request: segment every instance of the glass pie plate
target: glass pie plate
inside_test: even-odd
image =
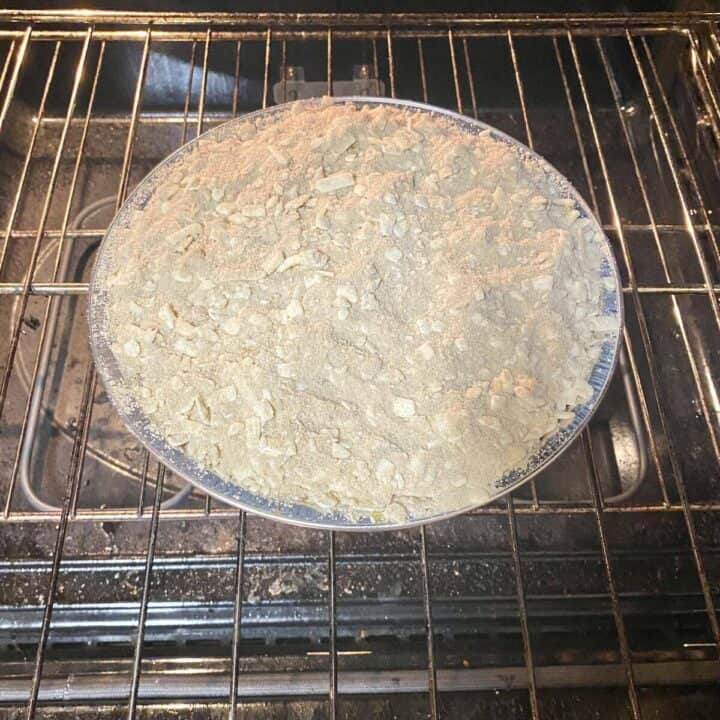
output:
[[[109,329],[107,279],[113,271],[113,258],[122,258],[116,228],[127,225],[161,184],[169,168],[182,160],[199,140],[195,139],[169,156],[146,177],[128,198],[107,229],[98,253],[90,285],[89,312],[90,343],[98,372],[111,401],[130,431],[163,463],[202,491],[226,503],[263,516],[304,526],[342,530],[372,530],[397,529],[441,520],[471,510],[477,504],[455,507],[443,513],[427,516],[411,516],[399,523],[377,522],[372,517],[351,518],[339,512],[327,512],[305,505],[289,503],[256,494],[203,467],[180,448],[172,447],[165,437],[159,434],[143,411],[142,402],[133,396],[133,388],[125,383],[110,340]],[[365,97],[335,98],[334,102],[367,105],[383,104],[444,117],[469,134],[489,132],[494,139],[510,146],[522,162],[540,169],[545,173],[548,184],[558,196],[572,200],[578,213],[595,224],[602,257],[596,271],[603,280],[602,314],[614,320],[603,337],[598,355],[588,381],[593,389],[592,398],[572,409],[572,418],[560,425],[523,467],[517,467],[492,480],[486,490],[488,503],[515,489],[532,478],[557,458],[579,435],[600,403],[608,386],[617,362],[623,317],[621,287],[618,270],[608,241],[584,200],[568,180],[546,161],[524,145],[491,126],[448,110],[408,101]],[[231,137],[239,124],[266,114],[288,112],[290,103],[239,117],[210,130],[202,136],[220,139]],[[299,102],[318,103],[317,99]]]

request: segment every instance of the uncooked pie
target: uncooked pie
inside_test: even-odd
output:
[[[471,135],[447,117],[395,107],[323,102],[298,104],[292,109],[232,123],[231,131],[202,137],[181,159],[165,166],[161,181],[124,224],[114,228],[116,252],[107,278],[109,335],[125,384],[156,431],[201,465],[263,497],[388,523],[484,502],[492,482],[525,463],[594,391],[588,381],[603,339],[618,323],[601,310],[607,283],[597,274],[606,252],[599,227],[549,181],[547,167],[528,158],[490,131]]]

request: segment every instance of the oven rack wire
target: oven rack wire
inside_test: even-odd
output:
[[[23,331],[22,317],[31,297],[42,298],[45,314],[40,326],[39,349],[52,340],[44,334],[53,304],[88,293],[87,283],[68,281],[57,272],[64,247],[79,239],[100,239],[105,228],[71,228],[71,213],[89,128],[115,123],[126,129],[125,147],[114,206],[119,209],[129,190],[137,133],[143,125],[172,124],[182,127],[182,140],[238,113],[242,45],[253,42],[262,46],[261,108],[271,103],[272,77],[288,82],[288,43],[313,41],[324,48],[326,92],[332,95],[337,44],[347,40],[369,44],[373,77],[382,77],[392,98],[398,93],[397,43],[415,43],[418,100],[433,102],[428,84],[426,44],[445,42],[452,70],[446,79],[456,99],[452,109],[479,117],[483,100],[472,49],[487,38],[503,43],[511,66],[522,140],[534,149],[537,139],[517,46],[529,39],[547,38],[573,129],[573,137],[587,183],[588,200],[611,235],[623,272],[625,301],[636,319],[632,330],[624,330],[624,352],[639,404],[647,450],[657,484],[656,500],[608,505],[602,494],[591,435],[586,431],[581,443],[590,473],[588,498],[580,501],[544,501],[533,484],[531,502],[521,503],[513,496],[471,514],[478,519],[499,515],[507,524],[525,669],[515,680],[527,690],[531,718],[542,718],[541,688],[563,683],[562,673],[536,665],[518,524],[523,516],[583,516],[596,525],[619,661],[609,672],[625,688],[630,717],[642,718],[640,686],[649,683],[654,668],[633,658],[616,578],[616,561],[607,531],[608,516],[626,514],[631,519],[675,514],[682,518],[704,605],[710,677],[719,669],[720,631],[717,609],[717,580],[711,580],[696,524],[698,515],[718,518],[720,499],[694,500],[683,459],[686,449],[673,442],[673,420],[659,371],[664,355],[650,333],[644,304],[648,298],[667,298],[686,357],[711,455],[720,466],[718,403],[707,368],[687,334],[685,296],[706,304],[714,334],[720,327],[720,244],[710,202],[673,97],[665,86],[652,41],[657,36],[677,37],[688,60],[684,68],[697,122],[712,143],[720,143],[719,14],[696,13],[635,15],[507,16],[402,15],[199,14],[0,10],[0,38],[6,53],[0,59],[0,132],[7,132],[18,87],[27,73],[39,73],[43,81],[27,145],[0,237],[0,301],[18,303],[19,318],[1,342],[0,425]],[[45,511],[16,508],[19,453],[29,409],[28,401],[2,507],[0,523],[45,523],[57,528],[30,678],[10,679],[0,690],[0,701],[25,704],[27,718],[34,717],[40,701],[104,699],[124,702],[131,718],[141,702],[198,694],[225,702],[231,719],[238,716],[242,699],[253,695],[253,682],[273,695],[273,677],[244,679],[240,666],[247,515],[205,499],[201,507],[161,509],[166,472],[146,454],[142,465],[140,500],[136,508],[82,507],[81,482],[99,383],[91,362],[85,371],[62,507]],[[236,521],[235,594],[231,612],[232,636],[230,673],[182,687],[182,679],[159,693],[143,676],[143,645],[157,541],[164,519],[195,521],[222,518]],[[148,528],[135,612],[137,624],[128,678],[104,682],[98,673],[76,691],[71,680],[45,678],[45,657],[68,529],[73,523],[133,520]],[[449,686],[475,688],[494,685],[483,670],[447,670],[437,666],[432,591],[432,546],[424,526],[415,533],[421,581],[427,662],[424,671],[406,671],[393,686],[370,674],[338,673],[336,570],[339,560],[336,533],[326,532],[324,561],[327,569],[328,662],[326,670],[304,680],[299,692],[327,698],[327,716],[336,717],[343,693],[427,692],[428,713],[440,717],[442,691]],[[639,97],[680,210],[673,222],[661,221],[635,148],[631,119],[607,45],[622,43],[639,82]],[[143,94],[150,56],[157,43],[190,43],[190,76],[183,109],[165,113],[143,112]],[[142,47],[130,111],[109,117],[94,114],[94,103],[108,48],[120,42]],[[54,160],[47,178],[41,211],[33,228],[16,228],[38,133],[52,127],[59,133]],[[206,91],[212,48],[220,42],[234,44],[236,51],[234,89],[226,108],[208,111]],[[591,43],[595,62],[610,88],[611,108],[622,132],[617,147],[609,147],[598,127],[599,110],[587,79],[587,58],[578,48],[580,42]],[[609,165],[611,155],[626,152],[648,222],[624,222],[618,199],[623,190]],[[48,104],[61,52],[69,42],[80,48],[63,115],[51,113]],[[80,132],[63,218],[56,228],[48,222],[69,133]],[[668,233],[680,233],[692,249],[700,274],[691,282],[678,282],[663,242]],[[642,283],[634,270],[631,246],[639,234],[650,239],[659,255],[664,282]],[[44,242],[58,243],[53,278],[37,281],[35,269]],[[31,248],[20,273],[11,278],[4,270],[14,242]],[[35,68],[33,51],[39,44],[50,48],[49,67]],[[190,95],[194,73],[201,75],[196,108]],[[84,113],[79,111],[81,90],[89,77],[90,87]]]

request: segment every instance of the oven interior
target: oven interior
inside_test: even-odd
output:
[[[0,23],[0,717],[281,717],[708,718],[720,716],[718,605],[720,601],[720,306],[720,155],[720,31],[712,14],[554,17],[244,15],[36,14],[5,11]],[[117,419],[91,365],[85,317],[88,279],[104,230],[129,191],[154,165],[196,134],[244,112],[286,101],[327,94],[398,96],[454,109],[478,118],[529,144],[569,177],[597,213],[615,250],[624,283],[626,325],[620,363],[604,403],[581,438],[551,467],[509,498],[440,524],[400,532],[347,534],[297,528],[249,515],[203,496],[154,461]]]

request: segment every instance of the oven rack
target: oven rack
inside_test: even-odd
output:
[[[0,429],[7,428],[13,445],[4,478],[0,528],[47,528],[54,538],[39,571],[46,588],[34,606],[32,654],[0,680],[0,702],[24,706],[30,718],[42,703],[118,702],[131,718],[142,704],[200,699],[219,703],[234,718],[249,698],[273,696],[325,697],[325,713],[335,718],[346,697],[369,694],[421,693],[433,718],[442,716],[444,692],[496,689],[503,682],[524,692],[522,702],[532,719],[547,716],[546,688],[621,685],[630,718],[643,717],[642,689],[677,673],[689,685],[718,678],[720,645],[717,484],[706,480],[720,464],[717,348],[720,323],[720,246],[714,212],[720,176],[717,155],[720,140],[719,13],[541,16],[148,13],[0,10],[0,136],[25,132],[24,153],[18,156],[3,217],[0,256],[0,304],[14,308],[8,334],[0,340]],[[598,475],[599,462],[591,433],[584,433],[580,451],[590,480],[583,499],[546,499],[535,483],[527,500],[515,495],[469,514],[473,523],[495,518],[508,533],[504,553],[514,576],[511,604],[517,611],[523,665],[511,668],[445,668],[438,666],[434,570],[442,556],[431,527],[407,533],[407,561],[417,563],[426,665],[389,674],[339,669],[338,619],[349,621],[337,590],[339,569],[355,557],[352,541],[333,532],[323,533],[312,561],[325,569],[319,611],[328,625],[322,670],[243,674],[244,582],[258,547],[248,553],[247,534],[255,519],[203,497],[173,508],[163,507],[166,472],[145,454],[137,472],[140,488],[136,507],[98,507],[83,503],[83,481],[100,389],[92,362],[85,368],[76,416],[68,431],[73,445],[63,475],[61,502],[39,510],[21,501],[19,466],[31,395],[15,419],[7,407],[27,329],[25,321],[31,303],[41,312],[30,386],[36,383],[40,350],[54,339],[46,331],[52,307],[85,297],[89,285],[58,274],[62,254],[74,243],[98,241],[105,227],[74,228],[71,222],[91,135],[111,126],[125,133],[114,206],[119,208],[135,181],[133,164],[142,128],[169,125],[179,130],[182,141],[242,112],[243,48],[256,50],[260,108],[272,103],[275,90],[285,98],[298,66],[289,61],[294,46],[308,46],[323,70],[319,81],[331,95],[347,53],[361,47],[360,74],[383,83],[387,95],[437,103],[448,94],[452,109],[482,118],[500,110],[488,108],[484,96],[492,70],[478,61],[488,43],[504,51],[515,101],[504,112],[513,119],[515,136],[541,153],[546,151],[534,121],[545,114],[522,59],[531,44],[541,43],[561,94],[583,192],[609,234],[622,269],[629,320],[623,337],[626,368],[639,411],[638,443],[646,453],[653,487],[618,503],[608,503]],[[221,560],[233,577],[233,595],[222,607],[230,654],[217,673],[180,675],[160,689],[143,654],[149,619],[156,620],[163,607],[151,600],[153,572],[166,561],[155,553],[167,522],[224,523],[233,526],[235,548]],[[579,663],[570,667],[538,664],[531,608],[538,603],[537,593],[527,592],[530,548],[523,548],[524,524],[555,518],[582,518],[595,529],[604,600],[616,638],[613,661],[599,669]],[[69,679],[58,661],[45,658],[49,641],[72,608],[55,606],[60,584],[74,561],[64,553],[68,534],[85,523],[126,523],[140,527],[145,542],[132,561],[137,565],[135,599],[126,609],[133,654],[108,676],[99,665]],[[668,518],[684,532],[683,556],[692,568],[701,601],[701,655],[667,661],[643,658],[633,647],[627,625],[629,599],[618,582],[624,556],[612,543],[624,521],[652,526]],[[188,50],[189,77],[183,103],[172,109],[143,109],[145,87],[155,48],[175,44]],[[117,45],[139,50],[129,109],[100,113],[95,104],[108,56]],[[33,222],[20,222],[30,188],[31,166],[44,133],[52,133],[50,160]],[[234,51],[231,88],[224,107],[210,106],[208,87],[216,47]],[[664,369],[666,351],[654,317],[668,318],[686,371],[671,390]],[[30,124],[15,123],[20,88],[33,74],[38,85]],[[677,391],[693,404],[695,426],[690,436],[682,428]],[[38,277],[38,258],[49,243],[56,242],[53,273]],[[637,270],[638,245],[657,256],[656,268]],[[447,73],[438,91],[437,69],[429,64],[442,52]],[[0,569],[10,579],[22,560],[9,556]],[[71,73],[62,78],[58,71],[67,52],[76,59]],[[639,211],[628,212],[623,198],[630,183]],[[660,208],[654,188],[662,183],[672,200]],[[609,116],[618,135],[611,139],[603,128]],[[172,660],[157,670],[173,678]],[[707,464],[693,463],[693,453],[705,453]],[[61,171],[69,163],[69,183]],[[648,170],[648,153],[657,165]]]

